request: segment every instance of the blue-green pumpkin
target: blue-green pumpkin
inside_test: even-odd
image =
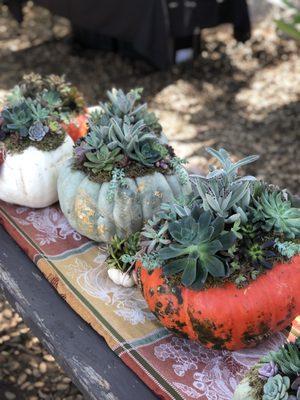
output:
[[[126,186],[118,186],[114,192],[114,199],[109,198],[108,193],[110,186],[110,182],[95,183],[83,172],[72,168],[73,160],[69,159],[60,170],[58,181],[58,193],[61,209],[72,227],[81,234],[93,240],[101,242],[109,242],[114,235],[124,238],[131,234],[140,230],[145,222],[157,212],[161,204],[171,202],[175,199],[191,193],[191,186],[189,182],[182,184],[176,175],[167,175],[157,172],[134,179],[126,177]]]

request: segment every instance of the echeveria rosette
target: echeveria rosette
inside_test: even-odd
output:
[[[275,376],[278,372],[278,368],[277,364],[273,361],[271,361],[271,362],[263,364],[258,370],[259,376],[261,379],[266,380],[271,377]]]
[[[33,141],[39,141],[43,140],[45,136],[49,131],[49,127],[44,125],[40,122],[36,122],[30,127],[28,132],[29,134],[29,139]]]
[[[233,232],[228,231],[224,231],[224,219],[220,217],[213,219],[212,214],[208,211],[203,211],[199,210],[198,216],[195,209],[194,214],[169,223],[168,229],[171,240],[171,244],[161,249],[158,254],[160,259],[164,261],[163,270],[166,277],[178,273],[182,273],[181,281],[183,285],[197,289],[203,286],[209,274],[216,278],[224,277],[228,275],[229,269],[226,258],[219,253],[224,252],[234,244],[236,237]]]
[[[258,223],[262,229],[268,232],[273,231],[276,233],[283,233],[287,239],[291,239],[300,238],[300,208],[293,207],[290,201],[284,197],[283,192],[277,191],[270,192],[265,190],[258,199],[254,199],[254,207],[252,208],[253,216],[252,223]]]
[[[289,396],[288,391],[290,387],[290,380],[288,376],[282,376],[278,374],[274,376],[269,378],[263,389],[263,396],[262,400],[287,400]]]

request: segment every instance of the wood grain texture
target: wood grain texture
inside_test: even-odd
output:
[[[70,377],[88,400],[131,400],[135,399],[152,400],[157,398],[139,378],[110,350],[105,341],[64,302],[35,266],[4,230],[0,225],[0,293],[4,295],[15,310],[19,313],[35,335],[39,338],[47,349],[55,358],[58,363]]]

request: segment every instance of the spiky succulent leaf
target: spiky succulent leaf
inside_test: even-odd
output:
[[[246,212],[251,200],[252,187],[251,182],[256,179],[252,176],[240,177],[237,174],[238,169],[242,166],[257,160],[258,156],[249,156],[235,163],[232,162],[228,154],[224,149],[216,150],[209,148],[206,150],[220,161],[222,168],[218,169],[213,168],[207,176],[192,175],[192,180],[195,185],[196,191],[203,203],[203,208],[208,211],[225,218],[227,223],[232,223],[239,219],[246,223],[247,217]]]

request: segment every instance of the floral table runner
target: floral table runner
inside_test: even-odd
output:
[[[235,387],[245,373],[263,354],[276,347],[285,340],[285,334],[276,334],[255,349],[232,352],[208,350],[197,344],[175,336],[162,327],[148,310],[145,302],[137,288],[128,289],[114,285],[108,278],[103,256],[97,244],[81,236],[70,227],[58,206],[37,210],[9,205],[0,201],[0,221],[18,244],[24,250],[68,304],[104,338],[110,347],[160,398],[169,399],[231,400]],[[293,327],[290,337],[300,333],[300,317]]]

